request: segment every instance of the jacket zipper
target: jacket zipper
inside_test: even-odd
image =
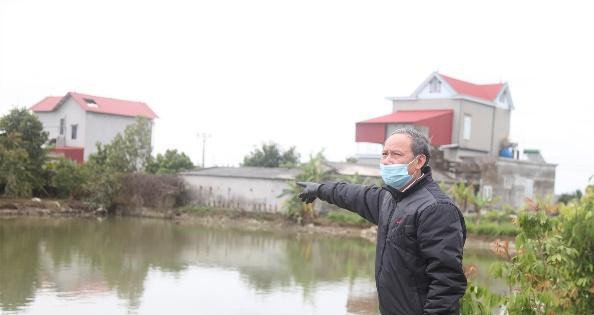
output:
[[[386,225],[385,234],[382,250],[380,257],[380,265],[378,269],[378,276],[377,274],[378,280],[379,280],[383,266],[383,257],[387,243],[388,233],[389,233],[390,223],[392,220],[392,218],[397,206],[397,202],[394,201],[396,205],[393,207],[391,211]]]

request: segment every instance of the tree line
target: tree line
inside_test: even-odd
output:
[[[108,207],[118,189],[124,174],[150,174],[157,175],[174,174],[178,172],[195,168],[191,160],[185,153],[174,150],[168,150],[163,154],[152,156],[151,135],[151,122],[145,118],[137,118],[134,124],[128,125],[123,134],[119,134],[108,144],[97,144],[97,152],[90,155],[87,162],[81,165],[62,157],[52,157],[49,153],[52,147],[47,145],[48,135],[39,119],[24,108],[11,110],[7,115],[0,117],[0,194],[7,197],[23,197],[39,196],[65,198],[65,197],[86,199]]]

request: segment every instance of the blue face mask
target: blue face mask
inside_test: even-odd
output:
[[[394,188],[398,189],[405,185],[413,177],[408,174],[408,165],[414,161],[414,160],[406,164],[391,164],[385,165],[380,163],[380,170],[381,176],[384,182],[388,185]]]

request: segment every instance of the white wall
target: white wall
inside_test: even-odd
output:
[[[85,147],[85,155],[86,153],[86,149],[84,140],[85,138],[85,133],[86,113],[73,98],[69,97],[66,102],[51,112],[33,112],[39,119],[42,122],[44,130],[49,132],[48,139],[57,138],[59,134],[60,119],[65,118],[65,131],[64,135],[65,139],[65,145],[73,147]],[[78,123],[77,138],[73,140],[71,137],[72,125]]]
[[[448,87],[446,83],[440,80],[441,82],[441,86],[440,91],[436,93],[437,92],[431,93],[430,90],[430,84],[431,80],[429,80],[422,90],[418,93],[417,98],[424,99],[439,98],[437,99],[448,98],[452,97],[457,93]]]
[[[285,189],[289,188],[287,180],[248,178],[205,176],[200,176],[185,174],[180,175],[185,180],[192,192],[193,202],[206,205],[226,208],[241,209],[248,211],[277,212],[281,212],[285,201],[288,199],[288,195],[278,199],[278,197]]]
[[[89,155],[96,152],[96,143],[99,142],[103,144],[107,144],[111,142],[114,137],[119,133],[123,134],[128,125],[135,123],[135,117],[130,117],[97,113],[91,112],[87,112],[86,124],[86,128],[85,132],[86,136],[84,147],[85,147],[84,158],[86,162]]]

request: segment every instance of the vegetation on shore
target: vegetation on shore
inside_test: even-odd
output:
[[[49,147],[45,145],[48,136],[39,120],[25,109],[14,109],[0,119],[0,195],[12,198],[29,198],[33,196],[45,198],[65,198],[90,202],[94,207],[111,210],[119,205],[138,206],[172,207],[183,203],[185,189],[182,181],[172,174],[195,167],[186,155],[170,149],[162,155],[158,154],[155,159],[151,154],[151,122],[144,118],[137,118],[136,122],[126,128],[124,133],[116,136],[111,143],[105,145],[97,144],[97,152],[91,155],[87,163],[79,165],[62,157],[58,158],[48,155]]]
[[[542,204],[534,203],[519,213],[515,222],[519,228],[515,243],[515,251],[511,250],[509,241],[499,241],[495,243],[495,251],[502,260],[492,265],[490,271],[494,277],[504,280],[508,287],[506,295],[498,295],[471,283],[462,302],[462,314],[491,314],[496,307],[502,307],[509,314],[531,314],[538,315],[561,314],[587,314],[594,309],[594,186],[590,186],[579,200],[574,200],[554,211]],[[467,272],[468,277],[472,280],[473,266]]]

